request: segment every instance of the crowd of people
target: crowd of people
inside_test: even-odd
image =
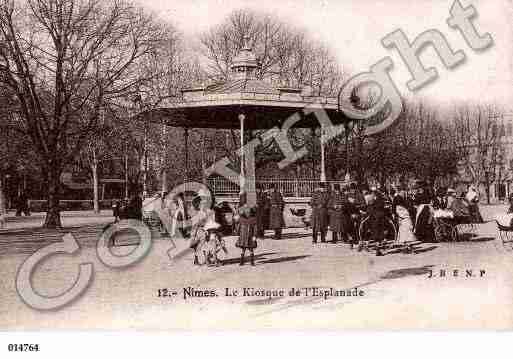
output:
[[[376,256],[382,256],[386,240],[390,239],[402,246],[404,253],[413,253],[412,244],[417,241],[434,241],[434,221],[436,216],[441,213],[452,218],[462,218],[473,223],[482,223],[483,220],[478,208],[479,194],[473,185],[459,195],[451,188],[433,188],[426,183],[418,181],[412,189],[405,186],[394,186],[388,192],[378,186],[360,188],[355,182],[343,186],[336,184],[331,188],[324,181],[312,192],[310,203],[311,209],[310,226],[312,230],[312,243],[328,243],[328,234],[330,234],[330,243],[347,243],[359,251],[369,248],[369,243],[374,244]],[[276,186],[269,195],[257,188],[257,205],[253,210],[255,218],[255,237],[263,237],[264,229],[275,229],[275,239],[280,239],[283,222],[284,200]]]
[[[358,251],[374,249],[377,256],[383,255],[389,239],[400,245],[404,253],[413,253],[412,244],[417,241],[430,241],[434,235],[433,221],[436,216],[470,216],[473,222],[483,222],[478,208],[479,194],[473,185],[459,195],[451,188],[432,188],[426,183],[420,182],[412,189],[400,186],[394,187],[386,191],[377,186],[360,188],[355,182],[345,185],[335,184],[331,187],[322,181],[310,196],[311,215],[306,222],[311,227],[313,244],[322,243],[346,243]],[[216,203],[213,194],[200,191],[192,200],[190,208],[182,195],[175,195],[171,198],[166,194],[151,199],[160,213],[160,227],[172,236],[179,234],[184,238],[190,239],[190,247],[194,252],[194,264],[222,265],[218,255],[220,251],[228,252],[223,237],[235,232],[238,236],[235,246],[241,250],[240,265],[245,265],[248,256],[250,265],[255,265],[254,254],[259,239],[263,239],[266,230],[272,230],[274,234],[273,238],[277,240],[282,239],[282,231],[285,226],[284,215],[285,201],[278,187],[274,186],[266,190],[257,186],[255,204],[248,203],[247,193],[241,193],[238,206],[235,210],[226,202]],[[127,205],[127,218],[141,218],[141,204],[139,199],[134,197]]]

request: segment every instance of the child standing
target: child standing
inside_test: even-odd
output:
[[[245,253],[247,249],[250,251],[250,262],[253,267],[254,265],[254,250],[257,246],[256,238],[257,216],[257,212],[255,207],[252,207],[247,204],[247,198],[245,193],[241,193],[240,198],[240,203],[238,212],[239,216],[240,229],[239,238],[236,243],[236,246],[242,250],[240,262],[240,266],[244,265],[245,259]]]

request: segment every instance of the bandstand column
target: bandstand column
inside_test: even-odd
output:
[[[167,184],[167,173],[166,166],[167,144],[167,126],[164,124],[162,128],[163,148],[161,162],[162,167],[161,170],[162,171],[161,176],[161,193],[163,199],[165,193],[168,191]]]
[[[188,131],[188,127],[184,127],[184,152],[185,150],[184,157],[184,182],[185,186],[187,186],[188,178],[188,174],[189,170],[188,165],[189,167],[188,152],[188,138],[189,134]]]
[[[245,115],[240,113],[238,117],[240,121],[240,144],[241,142],[240,149],[240,161],[241,165],[239,181],[240,191],[241,194],[245,189],[245,172],[244,168],[245,166],[244,145],[244,127]]]
[[[321,133],[320,137],[321,147],[321,173],[320,180],[321,182],[325,182],[326,180],[325,161],[325,148],[324,133],[324,129],[321,125]]]

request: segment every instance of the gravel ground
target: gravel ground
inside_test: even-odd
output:
[[[180,259],[170,260],[167,253],[171,245],[169,240],[155,239],[150,254],[136,265],[123,270],[108,268],[97,259],[95,247],[96,232],[101,225],[77,228],[75,233],[82,248],[77,256],[57,255],[40,264],[33,277],[34,289],[47,296],[57,295],[74,282],[80,262],[91,262],[94,267],[94,280],[83,296],[72,304],[56,311],[42,312],[31,309],[22,303],[15,290],[16,272],[30,252],[8,249],[0,253],[0,330],[123,329],[166,330],[179,328],[194,329],[263,329],[267,328],[310,329],[330,328],[371,329],[511,329],[513,325],[513,253],[505,251],[497,236],[495,224],[490,222],[478,226],[470,241],[454,243],[424,243],[416,246],[416,254],[390,253],[380,258],[366,252],[357,252],[342,244],[312,244],[310,234],[300,229],[290,230],[283,240],[277,241],[269,237],[258,243],[255,267],[238,265],[239,251],[234,245],[235,237],[226,238],[229,252],[222,267],[197,267],[192,264],[192,253],[186,252]],[[307,287],[333,288],[340,291],[357,287],[364,296],[333,296],[326,298],[315,295],[290,296],[289,289]],[[283,291],[285,295],[271,298],[257,295],[244,296],[243,288]],[[215,292],[216,297],[183,297],[188,287]],[[482,207],[485,220],[504,210],[504,206]],[[458,269],[458,276],[428,278],[431,269],[435,274],[444,269],[449,274]],[[157,292],[163,287],[178,294],[167,298],[159,298]],[[134,246],[122,246],[115,249],[119,255],[131,251]],[[229,292],[238,291],[239,296],[225,296],[226,287]],[[472,277],[465,277],[466,270],[472,270]],[[177,243],[178,249],[187,247],[185,243]],[[7,236],[12,241],[19,235]],[[36,248],[47,244],[40,241]]]

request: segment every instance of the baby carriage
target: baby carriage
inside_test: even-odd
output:
[[[391,205],[388,202],[385,209],[384,241],[381,246],[389,247],[393,247],[397,242],[398,238],[398,234],[397,223],[395,219],[393,214]],[[371,244],[372,227],[371,226],[370,216],[364,211],[362,212],[361,220],[358,227],[358,238],[360,242],[364,248],[368,249]]]
[[[476,223],[474,223],[474,218],[467,210],[459,210],[456,207],[456,210],[444,209],[435,210],[433,216],[434,232],[435,240],[438,242],[443,242],[448,241],[453,242],[458,241],[462,238],[459,234],[466,233],[473,233],[476,228]]]

